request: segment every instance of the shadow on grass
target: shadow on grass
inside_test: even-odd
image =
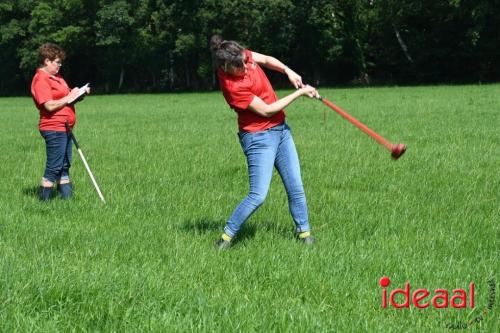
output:
[[[195,235],[210,233],[217,231],[221,231],[221,235],[226,222],[223,220],[214,220],[202,218],[201,219],[184,221],[184,222],[180,227],[181,230],[188,233],[192,233]],[[234,244],[236,244],[247,239],[251,239],[255,237],[256,227],[253,225],[244,224],[237,236],[234,240]]]
[[[239,242],[241,242],[247,239],[252,239],[255,237],[256,229],[254,225],[252,225],[244,224],[237,236],[234,240],[234,244],[236,244]]]
[[[33,186],[29,187],[24,187],[22,191],[25,196],[34,197],[38,198],[39,188],[39,186]]]
[[[286,227],[282,225],[277,224],[276,222],[265,220],[266,221],[256,222],[258,230],[276,234],[281,236],[285,238],[289,238],[293,233],[294,227],[292,223],[289,227]]]
[[[218,221],[209,219],[202,218],[195,220],[187,220],[181,225],[180,229],[186,232],[190,232],[196,234],[203,233],[207,233],[219,230],[222,230],[225,221],[219,220]]]

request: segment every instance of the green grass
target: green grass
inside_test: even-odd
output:
[[[0,103],[1,173],[0,206],[0,331],[131,331],[197,331],[398,332],[446,331],[446,323],[466,322],[482,314],[488,300],[488,278],[494,278],[497,283],[496,304],[471,331],[493,332],[500,326],[498,292],[500,252],[499,247],[500,85],[351,89],[322,89],[321,93],[391,141],[407,143],[409,151],[396,163],[381,146],[318,101],[302,98],[286,110],[300,157],[311,222],[317,242],[313,248],[304,248],[294,241],[285,192],[276,173],[266,203],[250,218],[231,251],[219,253],[212,248],[232,210],[247,193],[246,163],[236,136],[237,127],[234,113],[227,107],[220,93],[149,95],[91,96],[77,106],[78,122],[75,133],[108,203],[102,206],[74,149],[72,176],[75,186],[75,198],[70,202],[55,200],[47,204],[38,202],[34,191],[44,170],[45,148],[37,129],[38,115],[30,98],[1,98]],[[381,289],[377,281],[385,274],[392,279],[391,291],[409,281],[413,288],[466,288],[471,280],[476,283],[476,309],[381,309]]]

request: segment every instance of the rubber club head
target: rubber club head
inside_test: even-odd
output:
[[[391,154],[392,158],[395,160],[399,159],[405,152],[406,150],[406,145],[402,144],[394,144],[392,145]]]

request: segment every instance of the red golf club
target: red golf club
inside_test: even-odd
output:
[[[358,120],[350,115],[339,107],[326,99],[320,96],[316,97],[329,107],[336,112],[367,134],[383,145],[386,149],[390,151],[393,159],[396,160],[404,154],[406,150],[406,145],[401,143],[397,144],[393,144],[362,123]]]

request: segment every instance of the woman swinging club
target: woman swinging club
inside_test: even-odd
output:
[[[311,244],[315,241],[310,231],[306,200],[301,177],[298,156],[289,126],[285,123],[285,112],[284,108],[301,96],[318,97],[318,93],[315,88],[302,83],[301,77],[274,57],[256,53],[244,48],[234,41],[226,41],[216,35],[211,38],[211,47],[221,90],[228,104],[238,114],[239,137],[242,148],[247,160],[250,186],[249,193],[240,203],[229,218],[222,235],[215,245],[219,249],[225,249],[231,246],[232,239],[236,236],[242,225],[265,200],[271,181],[274,166],[279,172],[288,196],[289,208],[294,221],[297,238],[305,244]],[[297,90],[284,98],[278,99],[267,77],[260,66],[286,74],[292,84]]]

